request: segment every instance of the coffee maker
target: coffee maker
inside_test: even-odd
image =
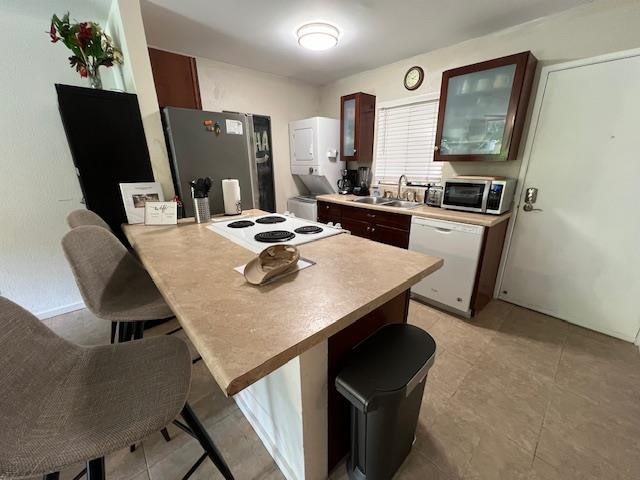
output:
[[[353,188],[353,194],[360,196],[367,196],[371,193],[369,192],[370,180],[369,176],[370,174],[370,167],[358,167],[358,185]]]
[[[354,188],[357,184],[358,173],[357,170],[353,170],[343,169],[342,172],[342,178],[338,180],[337,185],[338,189],[338,193],[344,195],[352,193]]]

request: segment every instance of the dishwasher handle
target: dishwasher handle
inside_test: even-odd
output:
[[[446,234],[450,234],[452,231],[452,229],[445,228],[439,227],[434,227],[434,230],[440,233]]]

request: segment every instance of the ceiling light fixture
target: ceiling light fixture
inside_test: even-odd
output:
[[[332,25],[320,22],[315,22],[301,26],[296,32],[299,45],[310,50],[319,51],[329,49],[337,45],[339,36],[339,30]]]

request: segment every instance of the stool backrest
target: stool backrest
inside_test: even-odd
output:
[[[88,309],[98,316],[103,312],[103,304],[113,298],[117,293],[126,289],[128,281],[136,274],[146,275],[144,268],[111,232],[101,227],[95,226],[80,226],[69,231],[62,239],[62,248],[71,268],[84,301]]]
[[[73,229],[80,226],[85,226],[89,225],[98,226],[106,229],[111,232],[111,230],[108,224],[98,215],[92,211],[84,209],[78,209],[69,213],[66,220],[69,227]]]
[[[51,383],[57,382],[61,375],[71,372],[84,353],[84,349],[73,344],[58,336],[31,313],[4,297],[0,298],[0,445],[4,445],[4,441],[19,441],[18,438],[3,438],[3,433],[17,432],[31,421],[31,417],[36,418],[59,386]],[[2,477],[2,457],[0,453],[0,477]]]

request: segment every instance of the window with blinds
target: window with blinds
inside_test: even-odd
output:
[[[375,168],[375,177],[380,182],[397,182],[400,175],[406,174],[408,181],[436,183],[441,181],[442,164],[433,160],[438,109],[438,98],[430,98],[418,100],[414,99],[407,103],[391,102],[387,106],[381,105],[377,112],[377,142]]]

